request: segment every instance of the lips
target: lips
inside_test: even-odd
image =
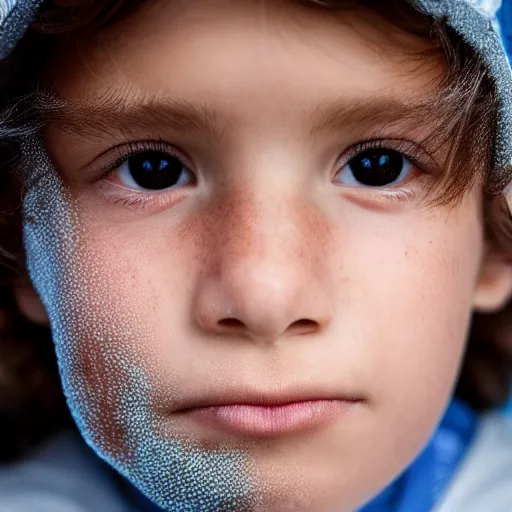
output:
[[[190,401],[187,406],[175,411],[177,415],[191,420],[209,429],[219,430],[229,434],[254,437],[271,437],[320,428],[329,424],[336,419],[349,412],[352,407],[363,401],[361,397],[335,394],[331,391],[313,390],[306,391],[297,389],[278,392],[269,392],[239,389],[223,393],[222,397],[216,394]]]
[[[192,397],[184,400],[182,405],[174,412],[186,412],[192,409],[233,405],[272,406],[283,406],[290,404],[301,402],[307,402],[327,400],[338,400],[348,402],[360,402],[364,400],[362,396],[350,393],[345,393],[327,388],[313,388],[311,389],[291,388],[279,390],[258,390],[246,388],[227,388],[218,392],[214,391],[207,395],[200,397]]]

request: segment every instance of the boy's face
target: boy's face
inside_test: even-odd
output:
[[[159,1],[146,5],[133,17],[93,38],[63,42],[46,74],[70,105],[65,117],[48,129],[44,138],[57,172],[43,172],[37,186],[27,193],[25,233],[30,274],[49,314],[67,399],[85,439],[106,459],[164,508],[180,510],[349,511],[371,497],[411,461],[428,439],[448,401],[458,372],[471,310],[484,292],[478,278],[482,263],[481,186],[475,185],[456,206],[427,205],[427,192],[444,178],[434,162],[442,162],[448,147],[428,147],[422,142],[435,127],[414,115],[415,107],[436,94],[434,84],[445,68],[435,59],[420,66],[416,53],[424,44],[365,12],[332,13],[301,8],[291,2]]]

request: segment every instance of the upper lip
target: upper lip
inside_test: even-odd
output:
[[[261,390],[237,388],[235,389],[227,389],[220,392],[212,391],[210,394],[195,398],[191,398],[183,401],[181,405],[175,412],[185,412],[192,410],[201,408],[234,405],[275,406],[282,406],[293,403],[301,402],[325,400],[333,400],[357,402],[364,400],[363,397],[353,394],[348,394],[331,390],[313,389],[307,390],[303,389]]]

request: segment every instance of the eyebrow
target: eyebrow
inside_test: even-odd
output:
[[[53,109],[48,117],[50,123],[55,123],[59,128],[79,137],[100,138],[113,130],[129,133],[138,130],[153,132],[170,129],[180,133],[207,132],[221,140],[230,126],[230,122],[223,112],[222,106],[175,98],[161,98],[130,94],[117,91],[79,102],[69,102],[55,95],[51,98],[56,101],[57,107]],[[434,101],[428,99],[423,101],[405,102],[395,97],[358,98],[358,99],[343,98],[318,105],[311,114],[309,136],[315,138],[330,131],[343,130],[357,124],[392,124],[402,121],[408,123],[425,125],[432,121],[441,122],[446,115],[434,115]]]
[[[49,123],[54,124],[71,134],[81,137],[99,138],[112,131],[113,127],[118,131],[127,132],[137,129],[153,131],[160,128],[171,129],[183,132],[195,132],[203,130],[207,130],[221,138],[226,128],[225,124],[219,114],[220,110],[199,102],[190,102],[179,99],[160,99],[138,95],[126,94],[118,91],[109,93],[93,98],[76,102],[68,101],[59,96],[55,93],[51,93],[47,103],[50,107],[47,113],[43,113]]]

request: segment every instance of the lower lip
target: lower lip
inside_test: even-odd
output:
[[[207,407],[193,409],[187,414],[200,423],[209,427],[213,427],[239,435],[267,437],[290,433],[324,426],[346,411],[355,402],[339,400],[315,400],[272,406],[243,404]]]

